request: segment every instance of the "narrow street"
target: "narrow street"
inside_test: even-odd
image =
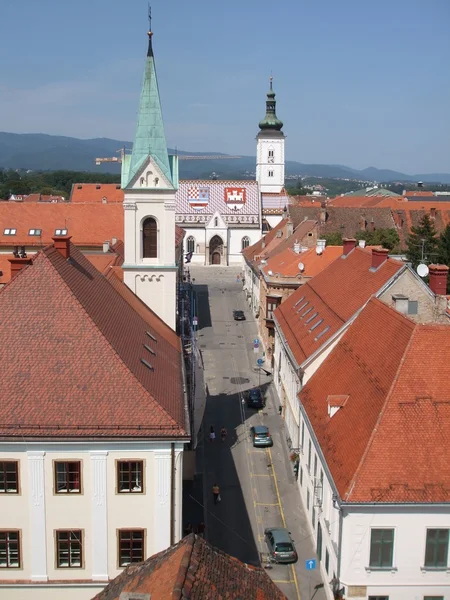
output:
[[[314,586],[322,582],[319,569],[306,571],[305,561],[316,557],[312,540],[294,478],[292,465],[289,460],[283,423],[278,411],[279,402],[271,378],[256,368],[256,359],[262,357],[262,352],[254,353],[253,340],[258,337],[256,323],[245,301],[241,282],[236,280],[240,267],[202,267],[192,266],[190,270],[197,296],[198,320],[197,342],[203,356],[208,397],[198,451],[201,455],[204,470],[203,485],[206,509],[205,513],[206,539],[215,546],[249,564],[259,565],[268,555],[263,533],[266,527],[288,527],[295,543],[299,558],[297,565],[274,565],[266,571],[290,600],[324,600],[326,596],[322,588],[314,592]],[[274,441],[272,449],[253,448],[249,435],[250,426],[260,424],[268,426]],[[259,384],[266,397],[266,407],[260,411],[248,409],[244,401],[244,392]],[[214,483],[219,486],[222,501],[215,506],[211,490]],[[233,309],[245,310],[246,321],[233,321]],[[209,441],[210,426],[215,428],[216,439],[213,443]],[[225,443],[221,442],[220,431],[223,426],[228,432]],[[270,365],[264,364],[264,368],[270,371]]]

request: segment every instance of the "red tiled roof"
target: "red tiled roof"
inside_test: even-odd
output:
[[[255,256],[259,256],[265,254],[267,250],[268,245],[277,237],[277,232],[279,231],[283,232],[286,225],[287,219],[283,219],[271,230],[268,232],[259,240],[254,244],[245,248],[242,252],[243,256],[248,262],[252,262]],[[281,238],[276,238],[280,241],[281,241]]]
[[[183,240],[186,234],[186,231],[182,228],[177,225],[175,225],[175,248],[179,247]]]
[[[105,241],[114,238],[123,239],[124,229],[123,206],[119,204],[111,205],[96,204],[44,203],[30,203],[2,202],[0,206],[0,245],[6,246],[19,245],[27,247],[40,246],[51,244],[56,229],[67,228],[74,244],[81,246],[100,246]],[[42,235],[38,237],[29,235],[29,229],[42,229]],[[4,234],[4,228],[17,228],[17,233],[13,236]]]
[[[327,267],[297,290],[274,311],[274,315],[299,366],[324,343],[338,331],[342,325],[352,317],[388,280],[406,266],[402,263],[388,258],[374,273],[370,270],[372,259],[372,250],[356,247],[346,258],[336,259]],[[320,319],[324,319],[322,323],[310,331]],[[306,321],[317,312],[317,316],[311,321]],[[323,332],[319,339],[316,337]]]
[[[327,246],[319,256],[316,252],[316,248],[311,248],[298,254],[290,247],[281,252],[277,252],[274,257],[268,257],[267,264],[260,268],[266,276],[270,270],[276,275],[277,273],[281,277],[293,277],[300,276],[309,278],[315,276],[341,255],[343,250],[342,246]],[[301,273],[298,267],[298,263],[303,263],[305,268]],[[292,239],[290,244],[294,245]]]
[[[299,396],[314,430],[341,498],[348,502],[450,502],[450,372],[450,327],[446,325],[418,325],[376,299],[371,299],[332,352],[302,390]],[[349,397],[343,406],[331,418],[328,413],[327,396],[344,394]]]
[[[113,580],[105,589],[95,596],[94,600],[119,600],[122,594],[150,594],[152,600],[245,600],[286,600],[285,596],[270,579],[264,569],[251,566],[215,548],[203,539],[191,534],[172,547],[149,558],[145,562],[130,566]]]
[[[26,267],[7,285],[0,290],[0,359],[3,366],[0,381],[0,436],[144,437],[185,436],[185,418],[180,346],[174,344],[173,333],[150,309],[138,308],[125,292],[117,293],[119,283],[111,285],[72,243],[68,260],[51,245],[35,255],[32,265]],[[146,360],[155,370],[148,369],[141,359]],[[155,356],[145,348],[144,343],[154,351]]]
[[[120,183],[116,184],[112,183],[107,184],[85,183],[74,183],[72,187],[70,199],[71,203],[105,203],[105,198],[107,203],[123,203],[124,196],[124,192],[121,188]]]

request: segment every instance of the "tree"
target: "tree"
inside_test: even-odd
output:
[[[412,229],[407,241],[407,257],[410,262],[415,269],[418,264],[424,261],[428,263],[432,263],[436,261],[439,256],[437,231],[429,215],[425,214],[422,218],[418,226],[410,228]]]
[[[355,236],[357,240],[365,240],[367,245],[371,246],[375,246],[379,245],[390,250],[396,249],[397,250],[399,249],[400,237],[395,229],[384,228],[386,229],[381,228],[370,232],[366,232],[360,231]]]
[[[324,236],[327,245],[337,246],[341,246],[343,244],[343,240],[342,236],[340,232],[334,232]]]

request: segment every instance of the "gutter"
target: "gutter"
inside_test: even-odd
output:
[[[176,490],[175,481],[175,477],[176,473],[175,468],[175,444],[171,442],[171,483],[170,506],[170,546],[173,546],[175,542],[175,494]]]

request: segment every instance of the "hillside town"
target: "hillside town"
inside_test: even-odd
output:
[[[422,184],[398,194],[380,185],[330,198],[320,188],[307,195],[289,195],[285,187],[285,126],[278,116],[274,80],[270,76],[267,95],[255,109],[265,116],[257,123],[255,179],[251,180],[179,180],[179,157],[168,153],[156,72],[153,32],[149,30],[133,149],[120,155],[121,183],[74,182],[70,195],[12,194],[0,204],[0,353],[3,367],[0,388],[0,596],[12,599],[135,600],[199,599],[288,600],[450,600],[450,195],[424,189]]]

